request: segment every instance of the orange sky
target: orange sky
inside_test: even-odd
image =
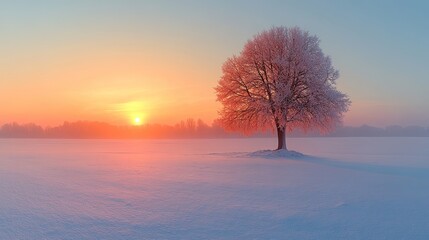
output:
[[[11,62],[12,67],[2,69],[2,77],[14,81],[10,84],[2,84],[1,102],[9,103],[2,106],[2,112],[8,119],[20,122],[35,122],[47,125],[61,123],[62,121],[89,120],[104,121],[116,124],[128,124],[136,117],[141,117],[144,122],[156,122],[172,124],[189,117],[200,118],[210,123],[217,115],[216,111],[217,107],[215,100],[214,87],[220,72],[221,63],[209,67],[201,56],[201,61],[180,49],[169,49],[160,43],[140,42],[139,45],[129,46],[120,39],[100,39],[101,44],[92,42],[75,42],[65,46],[58,46],[54,49],[30,49],[31,55],[15,54]]]

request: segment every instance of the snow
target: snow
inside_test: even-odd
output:
[[[0,139],[0,240],[29,239],[429,239],[429,138],[288,138],[288,148],[304,155],[273,151],[257,151],[275,147],[276,139],[143,140],[54,140]]]
[[[280,150],[261,150],[254,152],[249,153],[244,156],[254,157],[265,158],[269,159],[272,158],[276,158],[297,159],[305,158],[305,155],[299,152],[295,151],[288,150],[282,149],[278,149]]]

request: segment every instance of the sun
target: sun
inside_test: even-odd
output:
[[[140,126],[144,124],[145,122],[145,116],[141,113],[137,113],[139,114],[134,114],[130,116],[129,117],[129,123],[132,125],[136,126]]]
[[[140,117],[135,117],[134,120],[134,124],[137,125],[141,125],[142,123],[142,121]]]

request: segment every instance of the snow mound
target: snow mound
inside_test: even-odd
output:
[[[247,156],[252,157],[264,158],[271,159],[283,158],[292,159],[302,158],[306,156],[305,155],[299,152],[282,149],[278,150],[262,150],[254,152],[248,153]]]

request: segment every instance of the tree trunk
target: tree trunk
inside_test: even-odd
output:
[[[286,141],[286,139],[285,128],[279,127],[277,127],[278,146],[277,150],[278,150],[282,149],[287,150]]]

